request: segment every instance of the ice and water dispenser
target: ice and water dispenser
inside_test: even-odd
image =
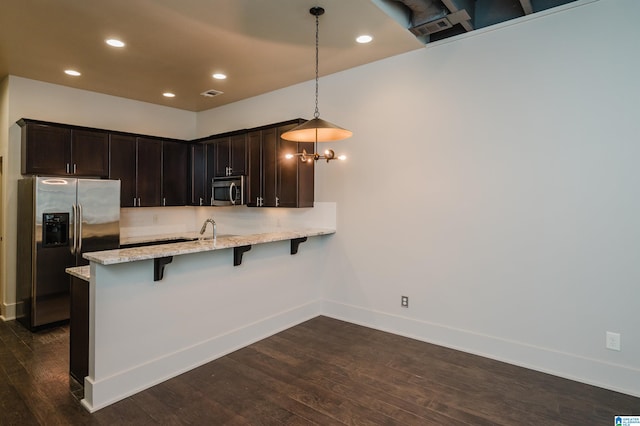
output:
[[[69,246],[69,213],[43,213],[43,230],[42,247],[52,247]]]

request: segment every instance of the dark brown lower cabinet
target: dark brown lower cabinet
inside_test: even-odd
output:
[[[70,375],[84,387],[84,378],[88,375],[89,347],[89,282],[83,280],[74,276],[70,277],[70,330],[69,339],[70,343],[69,366]]]

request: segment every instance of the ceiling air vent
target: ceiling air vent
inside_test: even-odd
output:
[[[409,27],[410,32],[416,36],[416,37],[421,36],[432,34],[452,27],[451,22],[445,17],[440,19],[432,21],[410,28]]]
[[[223,94],[224,92],[213,89],[211,89],[201,93],[202,96],[207,97],[214,97]]]

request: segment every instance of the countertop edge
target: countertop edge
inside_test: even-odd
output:
[[[65,269],[65,272],[73,276],[88,282],[90,281],[90,266],[88,265],[84,265],[86,266],[70,267]]]
[[[218,237],[215,241],[211,239],[199,241],[182,242],[112,250],[84,253],[83,257],[88,260],[103,265],[109,265],[181,255],[218,250],[301,238],[334,234],[337,230],[322,228],[305,228],[302,229],[229,236]],[[68,268],[67,272],[76,276],[71,270],[77,268]],[[85,279],[81,275],[79,278]]]

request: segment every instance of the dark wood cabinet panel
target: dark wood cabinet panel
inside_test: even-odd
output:
[[[258,130],[258,131],[249,132],[247,139],[247,146],[248,168],[249,172],[247,177],[245,198],[248,206],[255,207],[259,206],[263,191],[263,186],[262,149],[262,131]]]
[[[187,189],[188,179],[187,175],[188,167],[189,144],[175,141],[162,141],[162,206],[183,206],[187,205]]]
[[[299,124],[295,122],[289,124],[262,128],[248,133],[248,207],[313,207],[314,195],[314,161],[303,163],[297,158],[286,159],[286,154],[301,152],[305,149],[309,152],[313,152],[313,143],[300,143],[292,142],[281,139],[280,135]]]
[[[206,145],[202,144],[191,144],[189,147],[189,170],[188,205],[198,206],[207,205],[211,202],[207,199],[206,190],[207,186],[206,181]]]
[[[88,374],[89,352],[89,282],[83,280],[71,275],[70,282],[70,313],[69,336],[69,372],[72,377],[80,383],[84,385],[84,379]]]
[[[212,140],[213,146],[215,147],[213,176],[217,177],[246,175],[247,171],[247,133],[218,138]]]
[[[136,137],[124,135],[110,134],[110,155],[109,178],[121,180],[121,207],[133,207],[137,204],[136,181]]]
[[[288,159],[284,158],[287,153],[300,153],[305,150],[310,153],[314,152],[314,143],[297,143],[279,138],[278,142],[279,147],[277,189],[279,196],[279,207],[313,207],[314,195],[314,173],[315,161],[300,162],[299,157]],[[287,126],[278,130],[279,135],[289,130],[292,126]]]
[[[230,175],[229,169],[230,165],[229,161],[231,149],[229,137],[226,137],[213,140],[211,148],[212,148],[212,153],[211,157],[214,165],[213,174],[214,177],[222,177]]]
[[[215,171],[216,165],[215,161],[216,155],[216,147],[215,143],[210,142],[205,144],[205,174],[206,192],[206,196],[205,205],[211,205],[212,201],[212,181],[215,175]]]
[[[77,129],[69,126],[59,125],[53,123],[37,122],[29,120],[21,120],[17,122],[23,127],[22,135],[21,170],[22,174],[30,174],[64,176],[70,175],[92,177],[108,177],[108,164],[109,137],[108,133],[96,130]]]
[[[44,124],[20,122],[22,128],[22,157],[21,170],[22,174],[59,175],[67,175],[71,161],[70,141],[71,139],[71,130],[67,128],[62,128]]]
[[[161,185],[162,173],[162,141],[160,140],[137,137],[137,175],[136,175],[138,207],[152,207],[161,205],[162,191]]]
[[[107,177],[109,173],[109,134],[105,132],[72,129],[71,134],[71,154],[72,164],[70,172],[75,175],[84,176]]]
[[[229,161],[231,174],[237,176],[246,174],[247,170],[247,159],[246,146],[247,136],[246,133],[230,137],[230,156]]]

